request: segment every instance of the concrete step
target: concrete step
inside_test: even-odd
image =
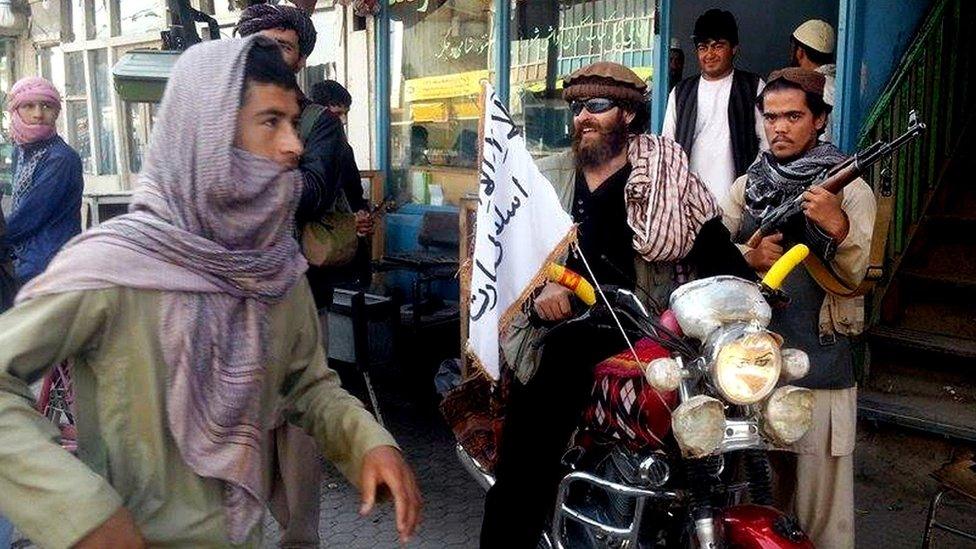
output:
[[[976,228],[976,216],[966,213],[940,213],[927,216],[925,221],[940,229],[961,230],[972,229]]]
[[[976,442],[976,407],[968,403],[959,403],[952,400],[881,392],[869,390],[860,390],[858,398],[858,418],[866,421],[892,424],[922,432],[929,433],[960,441]]]
[[[938,283],[914,282],[911,291],[904,294],[906,298],[903,310],[897,321],[891,323],[901,328],[924,333],[976,340],[976,282],[970,289],[962,290],[952,282],[942,281]]]
[[[908,328],[892,326],[877,326],[869,330],[868,335],[873,344],[891,347],[899,347],[924,351],[940,355],[966,359],[976,358],[976,340],[948,335],[927,332]]]
[[[910,251],[902,266],[903,271],[921,271],[932,276],[948,278],[976,279],[976,239],[971,234],[966,238],[942,239],[931,237],[912,245],[915,250]]]
[[[899,275],[908,282],[916,286],[920,286],[924,285],[924,289],[931,290],[949,291],[956,290],[966,292],[971,292],[976,290],[976,276],[969,276],[964,273],[935,270],[918,267],[904,269]]]

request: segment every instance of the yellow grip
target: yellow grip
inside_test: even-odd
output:
[[[582,302],[588,306],[593,306],[596,302],[596,296],[594,287],[586,280],[573,271],[563,266],[551,263],[547,266],[546,273],[546,277],[550,281],[570,289]]]
[[[809,253],[809,248],[803,244],[795,245],[774,263],[762,280],[763,285],[775,290],[779,290],[783,282],[793,269],[803,261]]]

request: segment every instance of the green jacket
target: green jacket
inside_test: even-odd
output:
[[[532,377],[537,369],[540,356],[538,344],[548,329],[529,325],[528,311],[532,304],[530,299],[523,307],[523,313],[516,316],[506,333],[502,335],[501,345],[506,364],[515,371],[517,378],[523,383],[527,383]],[[637,285],[645,291],[637,290],[636,295],[649,307],[653,307],[652,301],[643,291],[653,296],[653,300],[665,306],[672,291],[676,288],[675,275],[676,264],[672,262],[647,262],[634,251],[634,259]],[[575,191],[576,169],[572,151],[566,151],[540,160],[536,163],[541,172],[553,186],[564,210],[571,214]]]
[[[166,415],[167,368],[159,339],[160,292],[115,287],[109,289],[71,292],[34,298],[0,316],[0,512],[40,547],[70,547],[123,506],[130,510],[150,546],[227,547],[221,481],[199,477],[185,464],[170,433]],[[363,456],[374,447],[396,443],[355,398],[341,388],[337,374],[327,367],[316,311],[304,277],[288,296],[269,310],[266,384],[261,404],[269,429],[283,416],[314,436],[323,452],[349,479],[358,480]],[[55,426],[34,410],[29,385],[42,378],[51,365],[72,358],[80,461],[60,447]],[[260,527],[252,532],[248,545],[257,546],[261,538]],[[266,471],[266,486],[270,486],[270,471]]]

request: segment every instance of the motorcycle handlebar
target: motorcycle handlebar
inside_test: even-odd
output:
[[[762,285],[773,290],[780,290],[783,282],[793,269],[801,263],[807,256],[810,250],[805,244],[796,244],[773,264],[762,280]]]
[[[593,306],[596,302],[596,293],[594,288],[589,282],[573,271],[563,266],[551,262],[546,269],[546,278],[550,281],[565,287],[570,290],[587,306]]]

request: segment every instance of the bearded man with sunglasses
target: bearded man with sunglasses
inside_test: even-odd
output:
[[[634,290],[653,308],[655,303],[665,303],[673,288],[691,278],[727,274],[755,278],[722,222],[720,209],[705,185],[689,170],[687,157],[679,145],[668,138],[643,134],[647,120],[646,85],[633,71],[617,63],[599,62],[576,71],[564,80],[564,95],[574,116],[572,150],[540,160],[539,168],[554,187],[564,209],[572,215],[578,226],[579,253],[566,258],[566,265],[595,284],[614,285]],[[488,493],[481,537],[481,547],[535,548],[553,504],[562,471],[560,461],[592,389],[595,364],[627,347],[621,335],[576,324],[550,332],[542,323],[567,320],[580,305],[569,290],[551,283],[542,288],[529,305],[543,322],[530,321],[529,309],[514,320],[501,345],[505,361],[515,374],[507,409],[494,485]]]

